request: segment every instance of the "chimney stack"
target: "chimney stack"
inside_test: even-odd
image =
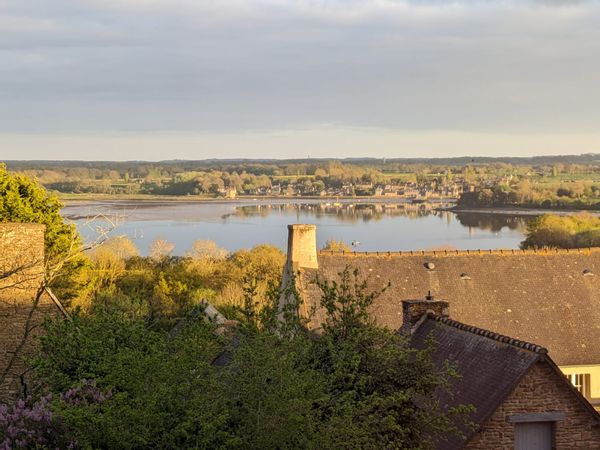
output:
[[[403,323],[400,331],[405,334],[411,334],[414,326],[420,321],[422,317],[429,313],[444,317],[449,317],[449,302],[438,300],[437,301],[429,291],[425,299],[411,300],[402,300],[403,314]]]
[[[318,269],[316,236],[316,225],[308,224],[293,224],[288,226],[288,243],[287,260],[289,265],[295,270],[305,268]]]

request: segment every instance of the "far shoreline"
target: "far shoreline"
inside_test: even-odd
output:
[[[91,203],[143,203],[150,204],[187,203],[214,204],[224,204],[270,202],[295,202],[299,201],[322,202],[357,203],[417,204],[425,203],[435,205],[455,203],[456,199],[450,198],[434,199],[424,202],[414,202],[410,199],[398,197],[368,196],[363,197],[351,196],[241,196],[234,198],[191,196],[125,195],[74,195],[59,195],[59,199],[67,206],[85,205]]]
[[[600,211],[595,210],[577,209],[546,209],[538,208],[512,207],[500,207],[464,208],[455,206],[448,208],[438,208],[439,210],[448,211],[456,213],[483,214],[503,215],[522,216],[540,216],[546,214],[550,214],[562,216],[585,214],[596,216],[600,216]]]

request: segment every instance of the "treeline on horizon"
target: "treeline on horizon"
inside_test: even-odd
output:
[[[218,167],[223,165],[248,164],[270,164],[274,165],[289,164],[303,164],[326,163],[332,161],[358,165],[373,165],[402,164],[411,165],[415,164],[444,165],[492,164],[496,163],[520,165],[539,165],[560,163],[567,164],[600,164],[600,153],[585,153],[579,154],[526,156],[522,157],[501,156],[497,157],[483,156],[468,156],[429,158],[377,158],[365,157],[343,158],[288,158],[284,159],[264,158],[212,158],[197,160],[189,160],[179,159],[155,161],[136,160],[124,161],[115,161],[97,160],[93,161],[75,160],[4,160],[9,169],[16,170],[38,169],[45,167],[92,167],[101,169],[149,164],[150,165],[168,165],[179,166],[184,169],[194,169],[200,165],[206,167]]]
[[[20,172],[36,179],[48,189],[66,194],[138,194],[224,196],[228,189],[235,189],[238,195],[324,195],[346,188],[341,195],[373,195],[377,186],[397,186],[409,184],[422,189],[435,189],[441,186],[470,186],[469,190],[493,189],[496,184],[509,184],[514,188],[521,180],[555,182],[590,180],[600,176],[600,155],[586,154],[570,156],[544,156],[521,158],[466,157],[429,159],[425,158],[400,159],[351,158],[343,159],[291,159],[285,160],[263,159],[214,159],[199,161],[166,161],[156,162],[134,161],[122,162],[100,161],[6,161],[9,171]],[[485,206],[491,202],[487,194],[478,199],[471,197],[470,202],[478,202]],[[496,194],[492,200],[494,205],[505,200]],[[562,174],[572,179],[562,180]]]

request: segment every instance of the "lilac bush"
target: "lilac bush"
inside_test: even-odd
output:
[[[97,387],[95,380],[84,380],[81,386],[70,389],[60,395],[60,399],[65,403],[72,406],[80,406],[103,403],[112,396],[112,391],[104,392]]]
[[[27,448],[57,448],[64,442],[59,442],[61,434],[57,428],[50,406],[52,396],[48,395],[33,403],[30,398],[18,401],[12,405],[0,405],[0,450],[9,450]],[[73,448],[72,444],[69,448]]]
[[[36,448],[42,448],[71,449],[76,448],[76,442],[68,439],[59,417],[53,414],[51,404],[53,397],[50,393],[34,402],[31,398],[21,399],[11,405],[0,404],[0,450],[10,450]],[[104,392],[97,387],[95,381],[85,379],[80,386],[68,390],[58,396],[65,405],[77,407],[103,403],[113,395],[111,391]]]

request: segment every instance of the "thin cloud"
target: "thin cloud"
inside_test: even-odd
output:
[[[367,127],[411,133],[438,130],[462,133],[538,134],[547,132],[578,133],[594,132],[600,119],[600,93],[596,86],[600,73],[600,5],[592,1],[511,0],[500,1],[285,0],[57,0],[0,0],[0,103],[0,133],[84,133],[169,131],[187,133],[223,133],[245,130],[317,129],[325,123],[342,127]]]

